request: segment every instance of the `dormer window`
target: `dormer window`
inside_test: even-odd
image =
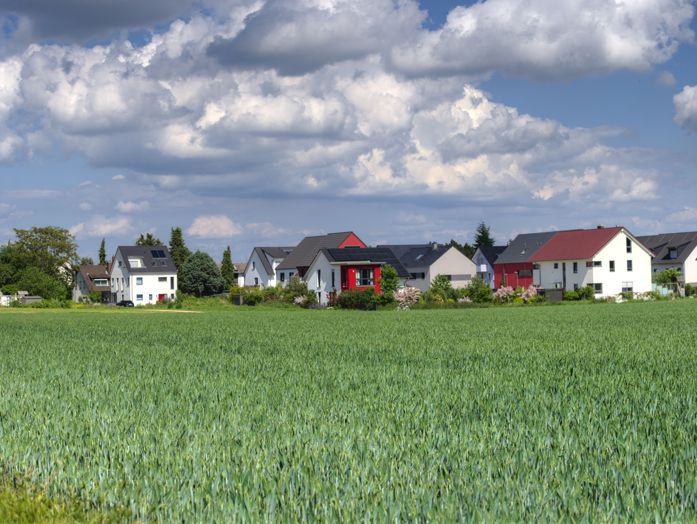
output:
[[[144,267],[144,263],[142,258],[136,257],[129,257],[128,260],[129,266],[132,268],[142,268]]]
[[[678,251],[677,248],[669,248],[668,258],[671,259],[676,259],[678,255]]]

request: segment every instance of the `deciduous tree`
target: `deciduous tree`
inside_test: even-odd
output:
[[[204,296],[211,295],[222,292],[225,287],[225,282],[216,263],[208,254],[198,251],[189,257],[182,267],[179,272],[180,289],[186,293],[198,296]]]

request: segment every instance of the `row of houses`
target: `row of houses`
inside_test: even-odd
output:
[[[528,288],[574,290],[588,286],[594,289],[596,297],[615,296],[623,292],[644,293],[652,290],[652,273],[671,268],[678,269],[683,276],[683,283],[697,283],[697,232],[636,237],[625,228],[617,227],[555,231],[519,235],[507,245],[480,247],[471,260],[454,247],[437,243],[369,246],[352,231],[305,237],[297,246],[255,246],[246,262],[236,264],[238,285],[260,287],[285,286],[294,276],[302,279],[317,296],[320,304],[327,305],[343,291],[373,289],[380,293],[381,269],[388,264],[396,269],[402,285],[426,290],[437,275],[443,275],[450,280],[454,288],[466,287],[475,276],[480,276],[493,290],[505,286]],[[73,299],[79,301],[91,293],[99,293],[104,302],[133,301],[136,305],[155,303],[175,298],[178,285],[176,269],[166,246],[119,246],[109,266],[81,266],[76,275]]]

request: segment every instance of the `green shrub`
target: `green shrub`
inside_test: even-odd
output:
[[[578,291],[565,291],[563,294],[563,300],[573,301],[577,301],[580,300],[579,296]]]
[[[464,295],[475,303],[487,303],[492,301],[492,289],[484,281],[481,277],[475,276],[464,290]]]
[[[244,301],[244,305],[252,306],[256,306],[264,301],[264,293],[262,289],[256,288],[246,288],[243,297]]]
[[[691,284],[686,284],[685,287],[685,297],[689,297],[697,295],[697,287],[696,287]]]
[[[8,284],[4,286],[1,289],[2,294],[9,295],[16,295],[18,291],[18,289],[16,285],[12,284]]]
[[[578,289],[577,292],[580,301],[581,300],[593,300],[595,297],[595,293],[594,289],[590,286],[585,286]]]
[[[380,303],[380,297],[372,288],[367,290],[348,290],[341,293],[338,298],[337,303],[338,307],[345,309],[370,310],[375,310]]]

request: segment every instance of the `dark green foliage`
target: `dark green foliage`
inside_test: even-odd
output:
[[[18,287],[14,284],[7,284],[1,287],[0,290],[3,294],[8,295],[14,295],[19,291]]]
[[[697,295],[697,287],[696,287],[691,284],[686,284],[685,289],[685,297],[689,297]]]
[[[72,268],[78,263],[77,248],[72,235],[67,229],[49,226],[47,227],[36,227],[29,229],[15,229],[16,240],[3,247],[0,251],[0,263],[8,265],[4,271],[10,268],[14,271],[13,280],[18,278],[17,273],[28,268],[36,268],[47,275],[62,280],[67,286],[72,284]]]
[[[380,296],[376,293],[374,289],[368,289],[366,290],[350,290],[344,291],[338,296],[337,305],[340,308],[345,309],[368,310],[375,310],[381,302]]]
[[[225,282],[221,276],[219,267],[209,255],[203,252],[197,251],[189,257],[182,267],[179,272],[179,277],[180,289],[184,292],[198,297],[211,295],[223,292],[225,288]]]
[[[483,220],[477,227],[475,235],[474,246],[474,250],[478,249],[479,247],[486,246],[490,247],[494,245],[495,242],[490,233],[490,229]]]
[[[171,234],[169,246],[169,249],[172,260],[179,271],[191,254],[184,241],[182,229],[179,227],[171,228]]]
[[[257,305],[263,302],[265,298],[264,291],[259,288],[246,288],[243,293],[244,301],[244,305],[253,306]]]
[[[107,263],[107,256],[106,251],[105,240],[103,237],[100,243],[100,245],[98,254],[99,264],[102,265],[106,265]]]
[[[31,295],[39,296],[45,299],[66,299],[68,291],[67,288],[63,282],[45,273],[38,268],[34,267],[30,267],[19,272],[16,285],[19,290],[26,291]]]
[[[164,244],[160,239],[156,237],[151,233],[147,233],[146,235],[141,234],[136,241],[136,245],[143,246],[160,246]]]
[[[79,261],[78,265],[82,266],[83,265],[94,265],[94,262],[92,258],[90,257],[81,257]]]
[[[221,274],[226,283],[226,287],[229,289],[237,284],[234,274],[235,273],[234,266],[232,261],[231,250],[230,246],[227,246],[226,250],[224,251],[221,266]]]
[[[380,285],[383,299],[382,303],[391,303],[394,299],[394,292],[399,288],[400,282],[399,276],[397,270],[392,266],[390,264],[382,266],[381,270]]]
[[[16,272],[16,268],[12,264],[3,262],[0,261],[0,286],[6,285],[12,282],[14,278]],[[2,248],[0,248],[0,257],[2,252]]]
[[[590,286],[586,286],[574,291],[565,291],[562,299],[569,301],[573,301],[592,300],[595,298],[595,294],[594,289]]]
[[[484,281],[481,277],[475,276],[470,282],[465,290],[465,296],[466,296],[476,303],[487,303],[492,301],[492,290]]]
[[[451,282],[447,276],[438,274],[432,281],[429,290],[431,296],[437,301],[444,301],[455,298]]]

